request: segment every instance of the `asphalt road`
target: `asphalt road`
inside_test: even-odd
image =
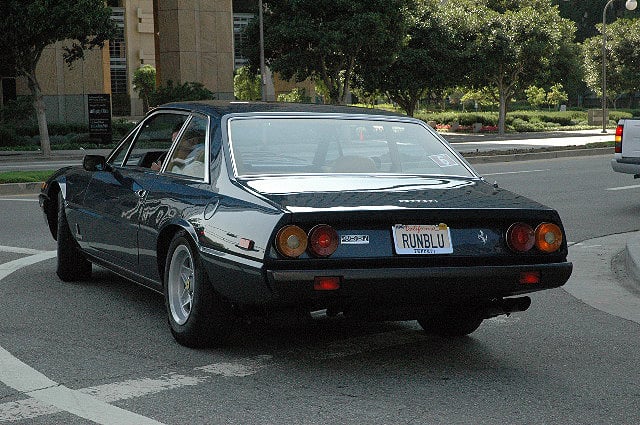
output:
[[[37,424],[210,423],[375,424],[577,424],[640,423],[639,365],[639,295],[626,278],[617,255],[627,234],[640,230],[640,190],[630,177],[611,172],[607,156],[475,165],[487,179],[559,209],[567,228],[573,259],[582,266],[564,288],[533,294],[533,306],[526,312],[488,320],[470,337],[452,340],[423,336],[415,322],[361,323],[341,318],[319,317],[309,326],[263,322],[242,325],[229,348],[214,350],[193,350],[176,345],[166,327],[162,297],[96,267],[92,282],[64,283],[55,277],[54,241],[49,236],[34,196],[0,196],[0,360],[0,423]],[[591,289],[606,288],[594,298]],[[614,300],[609,288],[619,289]],[[611,305],[625,307],[611,312]]]

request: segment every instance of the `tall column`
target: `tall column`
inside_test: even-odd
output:
[[[169,80],[179,84],[187,82],[199,82],[214,93],[218,99],[233,99],[233,23],[232,0],[154,0],[154,13],[156,17],[157,49],[156,65],[159,82],[164,85]]]

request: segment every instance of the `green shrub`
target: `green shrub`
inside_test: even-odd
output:
[[[149,100],[151,105],[160,105],[166,103],[180,101],[207,100],[215,98],[214,94],[201,83],[197,82],[187,82],[175,85],[172,80],[168,80],[166,86],[158,87],[151,95]]]
[[[614,122],[617,123],[620,119],[624,119],[631,118],[635,116],[632,112],[613,110],[609,110],[609,120]]]
[[[279,102],[302,103],[311,103],[311,98],[306,95],[306,90],[303,88],[299,88],[297,87],[292,89],[289,93],[282,93],[278,95],[277,100]]]

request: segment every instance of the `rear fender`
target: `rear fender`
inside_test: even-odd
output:
[[[197,253],[200,249],[200,245],[197,232],[193,226],[187,221],[183,219],[178,219],[169,223],[159,231],[156,248],[158,273],[164,285],[164,274],[167,258],[169,246],[174,237],[179,231],[183,231],[187,233],[191,239]]]

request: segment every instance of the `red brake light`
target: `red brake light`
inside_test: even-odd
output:
[[[309,248],[312,254],[319,257],[327,257],[334,253],[338,246],[339,242],[337,232],[330,226],[322,224],[314,227],[309,234]]]
[[[623,124],[618,124],[616,128],[615,137],[615,145],[614,149],[615,153],[622,153],[622,144],[623,128]]]
[[[534,231],[532,227],[525,223],[513,223],[507,231],[507,237],[506,237],[509,248],[517,252],[525,252],[530,250],[534,245],[536,240]]]

